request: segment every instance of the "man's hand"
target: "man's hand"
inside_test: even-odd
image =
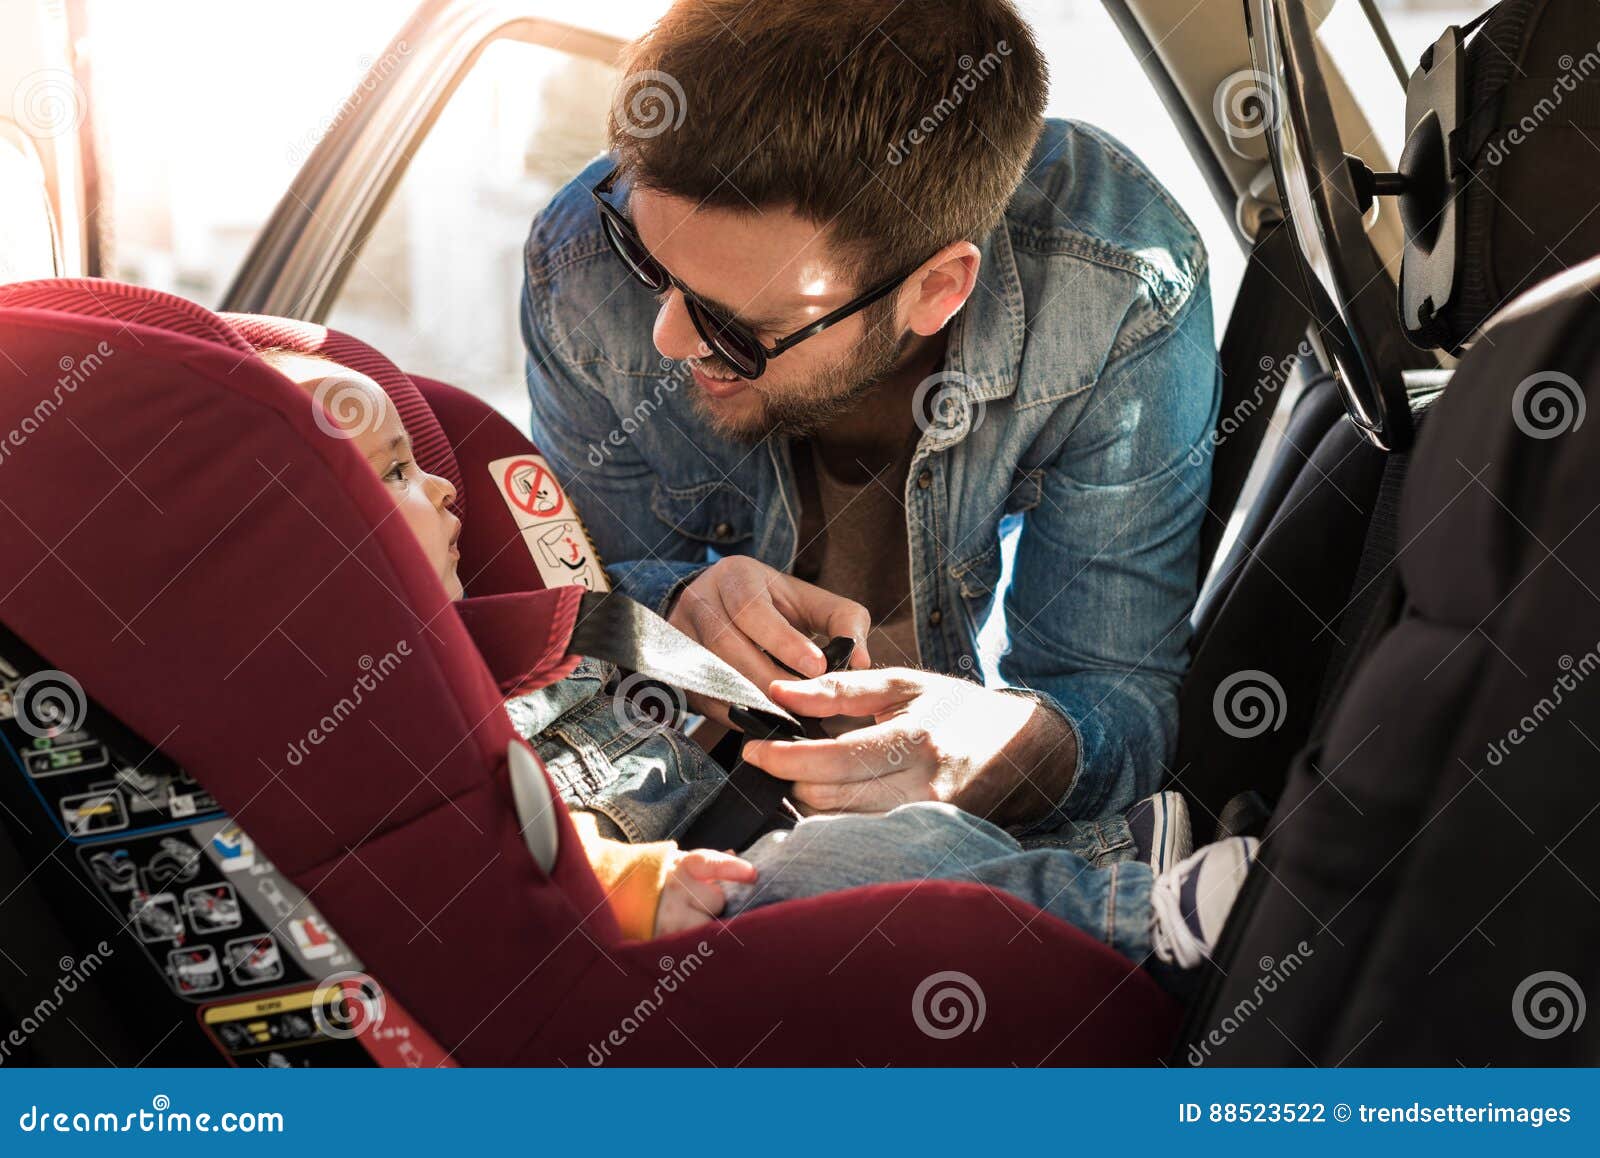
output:
[[[670,623],[740,671],[760,688],[788,676],[765,652],[805,675],[818,675],[826,670],[826,660],[810,635],[850,636],[858,641],[850,667],[863,670],[871,665],[864,642],[871,621],[862,605],[830,593],[746,556],[729,556],[712,565],[682,590],[668,617]],[[690,696],[692,709],[727,725],[726,705]]]
[[[829,740],[753,741],[744,745],[744,758],[779,778],[795,781],[795,800],[821,812],[879,812],[912,801],[939,799],[1004,825],[1040,817],[1063,797],[1077,766],[1075,733],[1058,713],[1028,697],[997,691],[968,680],[910,669],[897,668],[831,674],[803,681],[779,680],[770,685],[773,700],[795,714],[819,717],[842,715],[873,718],[872,724]]]
[[[700,926],[720,915],[726,904],[726,896],[719,882],[754,883],[758,875],[754,865],[732,854],[706,850],[680,851],[671,854],[666,881],[657,911],[654,935],[663,936]]]

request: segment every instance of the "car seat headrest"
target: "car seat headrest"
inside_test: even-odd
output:
[[[309,354],[320,354],[370,377],[390,396],[411,438],[414,455],[424,469],[451,482],[458,495],[453,507],[464,517],[466,494],[460,467],[445,433],[433,411],[411,378],[375,348],[349,335],[318,324],[271,316],[225,313],[219,316],[254,350],[281,348]]]
[[[1504,0],[1463,28],[1451,27],[1425,51],[1407,86],[1406,147],[1400,163],[1400,209],[1407,237],[1400,284],[1401,322],[1414,345],[1456,352],[1499,307],[1530,286],[1600,253],[1600,215],[1593,214],[1585,192],[1600,183],[1600,152],[1592,142],[1600,123],[1600,7],[1591,0]]]
[[[35,310],[107,319],[125,324],[118,332],[125,332],[128,326],[148,327],[216,343],[250,355],[255,349],[214,313],[195,303],[148,288],[97,279],[52,279],[0,285],[0,308]]]

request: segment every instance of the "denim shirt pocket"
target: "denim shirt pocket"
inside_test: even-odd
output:
[[[1006,496],[1005,509],[1007,514],[1022,514],[1032,510],[1042,502],[1044,470],[1040,469],[1029,470],[1019,469],[1015,474],[1012,485]]]
[[[682,734],[649,720],[614,696],[601,696],[564,716],[537,739],[537,752],[568,806],[588,810],[602,818],[601,833],[633,843],[674,839],[717,793],[726,775],[704,750]]]
[[[968,629],[974,640],[983,621],[988,615],[1001,573],[1000,539],[996,536],[987,548],[975,556],[951,566],[950,576],[957,586]]]
[[[670,487],[658,482],[653,485],[650,503],[652,513],[673,532],[710,545],[721,553],[753,538],[758,509],[734,484],[724,481],[712,481],[684,487]]]

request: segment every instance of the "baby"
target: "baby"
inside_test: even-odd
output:
[[[456,492],[449,480],[427,473],[413,458],[410,437],[388,395],[369,378],[325,357],[271,348],[259,355],[267,364],[309,392],[343,436],[348,438],[386,488],[451,600],[461,598],[465,590],[459,572],[459,518],[448,509]],[[596,814],[575,809],[571,814],[591,866],[602,884],[625,936],[638,940],[684,930],[711,921],[724,907],[725,895],[719,882],[754,883],[757,871],[738,856],[711,850],[681,850],[672,842],[629,843],[602,835]]]
[[[1188,817],[1180,795],[1164,792],[1136,803],[1126,815],[1066,828],[1027,848],[1012,834],[950,805],[933,801],[906,804],[883,815],[820,815],[801,820],[792,831],[768,834],[739,856],[710,850],[684,851],[666,837],[682,832],[722,785],[724,774],[697,745],[679,733],[640,720],[602,690],[610,669],[587,660],[572,677],[506,705],[518,730],[534,744],[569,808],[590,862],[627,937],[644,940],[773,903],[874,884],[935,879],[976,882],[1004,890],[1096,937],[1178,989],[1209,956],[1256,853],[1256,840],[1232,837],[1190,853]],[[310,393],[383,481],[451,599],[463,596],[456,543],[461,522],[448,508],[455,488],[415,464],[405,426],[384,391],[367,377],[320,356],[268,349],[261,358]]]

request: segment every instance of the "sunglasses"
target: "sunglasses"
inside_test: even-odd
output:
[[[768,361],[894,292],[909,275],[905,273],[881,284],[767,348],[748,326],[726,315],[679,282],[650,254],[630,220],[603,198],[610,193],[621,172],[620,167],[612,170],[591,191],[602,221],[603,232],[610,247],[638,282],[657,295],[675,287],[682,295],[690,318],[703,342],[742,379],[757,379],[764,373]]]

